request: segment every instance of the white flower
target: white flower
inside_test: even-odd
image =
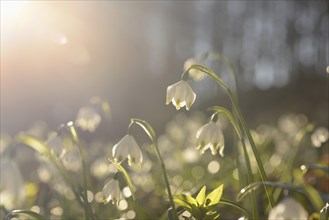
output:
[[[67,150],[64,155],[60,158],[65,168],[74,172],[78,172],[79,171],[81,167],[79,151],[77,146],[73,145],[72,148]]]
[[[88,130],[89,132],[93,132],[97,128],[101,121],[101,117],[97,111],[94,108],[90,107],[84,107],[79,110],[75,123],[79,127],[83,130]]]
[[[113,179],[111,180],[105,184],[102,191],[102,195],[101,199],[105,204],[109,202],[110,201],[112,201],[113,204],[118,204],[120,200],[120,194],[121,194],[118,180],[117,179]]]
[[[128,158],[128,162],[130,166],[133,164],[141,164],[143,159],[141,150],[140,149],[134,137],[133,136],[129,134],[125,136],[113,147],[112,152],[112,156],[116,162],[120,162],[127,158]]]
[[[327,128],[323,127],[320,127],[316,129],[311,136],[311,140],[314,146],[317,147],[321,147],[321,145],[327,141],[328,141],[329,137],[329,133]]]
[[[7,210],[10,210],[14,208],[18,208],[21,206],[25,199],[26,195],[23,179],[19,170],[19,169],[14,162],[6,158],[1,158],[1,162],[0,165],[1,169],[0,176],[0,206],[4,206]]]
[[[187,81],[183,80],[180,81],[172,85],[167,87],[166,104],[168,105],[171,101],[176,108],[178,110],[182,107],[186,106],[186,109],[189,110],[189,109],[194,102],[196,98],[196,95]]]
[[[192,58],[187,59],[184,63],[184,71],[186,71],[193,65],[204,65],[204,60],[201,58],[192,57]],[[206,75],[205,73],[199,70],[195,69],[190,69],[189,72],[190,76],[195,80],[199,80],[203,79]]]
[[[46,142],[52,153],[53,154],[58,157],[60,158],[64,155],[66,150],[65,149],[62,138],[56,133],[54,132],[50,134]]]
[[[268,219],[271,220],[305,220],[308,218],[308,214],[301,204],[297,202],[294,198],[288,197],[289,198],[284,198],[280,203],[271,209]]]
[[[215,122],[211,121],[203,126],[198,130],[196,135],[197,141],[197,149],[201,151],[201,153],[204,153],[209,147],[213,155],[216,155],[219,149],[220,156],[224,156],[224,137],[221,129]]]

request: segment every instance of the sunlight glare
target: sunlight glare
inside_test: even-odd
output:
[[[1,19],[5,20],[6,21],[15,19],[19,17],[22,11],[26,5],[27,1],[1,1]]]

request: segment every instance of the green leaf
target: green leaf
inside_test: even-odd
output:
[[[175,203],[187,209],[194,217],[198,219],[201,215],[201,212],[199,208],[198,207],[197,201],[192,197],[188,195],[182,194],[178,194],[173,196],[175,197],[174,201]]]
[[[198,205],[196,200],[192,197],[188,195],[182,194],[177,194],[173,196],[175,197],[175,198],[180,200],[191,206],[192,205],[196,206],[197,207]]]
[[[49,149],[45,143],[37,138],[33,136],[24,134],[19,134],[16,138],[17,141],[21,143],[23,143],[32,148],[41,154],[49,156],[51,153]]]
[[[33,220],[43,220],[46,218],[41,215],[32,211],[28,210],[14,210],[7,214],[7,217],[6,215],[5,220],[9,220],[13,218],[16,218],[20,216],[26,217]]]
[[[221,185],[217,188],[207,195],[205,201],[207,206],[209,206],[213,205],[218,204],[222,195],[223,188],[223,184]]]
[[[192,209],[190,205],[184,201],[183,201],[179,199],[174,199],[174,202],[178,205],[183,207],[188,211],[191,213],[192,213]]]
[[[198,194],[196,198],[196,200],[199,206],[202,206],[203,205],[205,200],[206,186],[203,186]]]
[[[202,219],[205,220],[214,220],[219,218],[220,214],[220,212],[219,214],[216,210],[215,212],[208,212],[204,218]]]
[[[318,191],[310,185],[305,183],[303,187],[309,199],[315,208],[319,210],[324,206],[323,201]]]

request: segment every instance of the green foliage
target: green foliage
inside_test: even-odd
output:
[[[183,207],[188,211],[189,211],[194,218],[199,220],[205,220],[218,219],[220,215],[220,213],[216,210],[217,206],[220,202],[220,201],[222,194],[223,189],[223,185],[221,185],[207,195],[206,194],[206,186],[203,186],[199,192],[195,199],[192,197],[188,195],[184,194],[178,194],[173,196],[175,197],[174,202],[178,205]]]

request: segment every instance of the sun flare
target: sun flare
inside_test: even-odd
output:
[[[6,22],[8,20],[10,20],[18,18],[27,4],[27,1],[1,1],[1,19]]]

